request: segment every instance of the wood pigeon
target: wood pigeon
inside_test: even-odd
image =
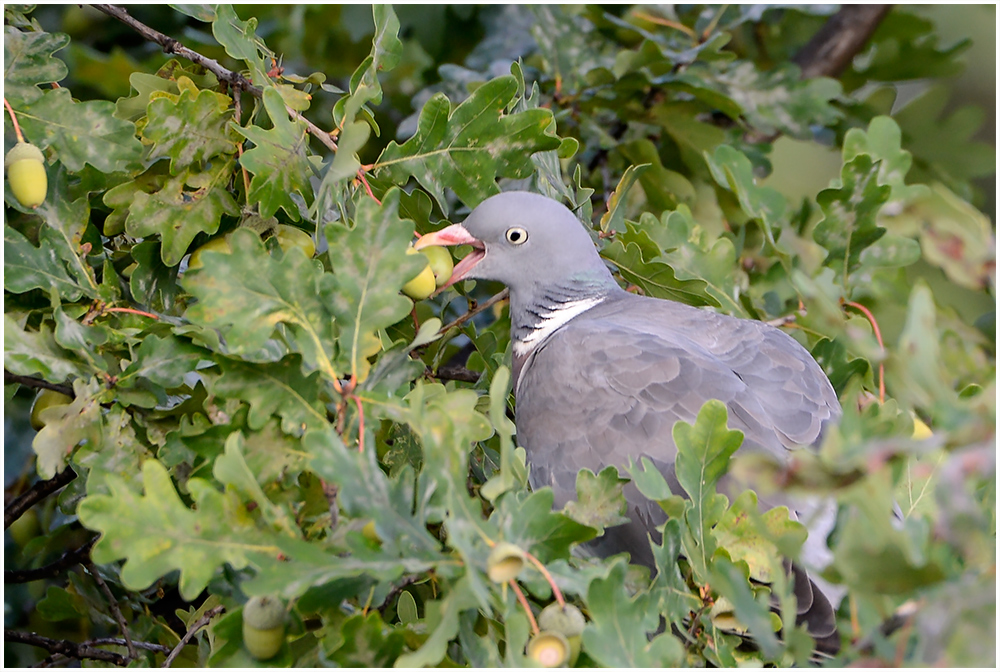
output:
[[[587,231],[569,209],[552,199],[526,192],[506,192],[484,200],[463,222],[421,237],[414,247],[470,244],[474,250],[456,265],[449,284],[468,278],[500,281],[509,287],[517,441],[527,452],[532,488],[551,486],[557,508],[575,498],[577,473],[584,468],[597,472],[610,464],[620,468],[647,456],[662,472],[675,493],[683,493],[674,473],[675,447],[671,429],[678,419],[692,424],[705,401],[716,398],[727,404],[730,427],[744,432],[743,451],[757,450],[787,461],[789,451],[818,444],[826,424],[838,422],[842,411],[831,383],[811,355],[791,337],[770,325],[623,291],[601,259]],[[630,524],[608,528],[589,550],[604,557],[627,550],[633,561],[655,569],[647,534],[660,541],[655,528],[666,520],[665,513],[630,484],[625,488]],[[818,651],[833,653],[840,647],[833,610],[843,593],[789,563],[799,610],[798,619],[816,639]],[[832,557],[825,541],[835,522],[836,509],[833,501],[774,496],[760,502],[762,510],[783,504],[811,530],[801,558],[810,567],[824,567]],[[745,487],[731,481],[719,485],[732,498]]]

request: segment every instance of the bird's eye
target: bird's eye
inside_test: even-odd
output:
[[[525,229],[520,227],[512,227],[506,231],[505,235],[508,242],[515,245],[523,244],[528,239],[528,235]]]

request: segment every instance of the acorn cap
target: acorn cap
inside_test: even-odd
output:
[[[44,163],[44,156],[39,148],[29,143],[23,142],[19,142],[6,154],[4,165],[5,169],[9,168],[13,163],[23,160],[36,160]]]
[[[504,583],[516,577],[525,566],[525,558],[523,550],[516,545],[506,542],[499,542],[493,549],[487,561],[487,574],[494,583]]]
[[[540,631],[529,640],[526,651],[527,657],[545,667],[558,667],[567,663],[570,655],[570,646],[566,638],[561,633],[550,631]]]

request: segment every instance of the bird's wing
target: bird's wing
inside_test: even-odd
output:
[[[739,376],[751,391],[763,415],[754,418],[757,422],[769,428],[786,448],[817,444],[820,439],[823,428],[828,422],[838,420],[842,412],[836,394],[826,375],[810,353],[789,335],[774,327],[758,321],[739,319],[676,303],[642,297],[629,297],[619,308],[637,328],[663,334],[668,338],[686,338],[716,358],[719,364]],[[748,405],[746,412],[755,410]]]

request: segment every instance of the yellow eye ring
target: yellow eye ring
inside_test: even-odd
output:
[[[527,241],[528,235],[526,230],[521,227],[511,227],[505,232],[505,237],[508,242],[514,245],[520,245]]]

